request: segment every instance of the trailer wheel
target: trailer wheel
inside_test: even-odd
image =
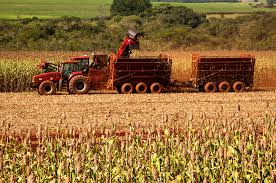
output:
[[[152,84],[151,83],[150,89],[151,93],[161,93],[162,91],[162,85],[160,83],[156,82]]]
[[[146,83],[142,82],[141,82],[137,84],[135,88],[137,93],[143,94],[147,92],[148,88]]]
[[[56,93],[56,85],[51,81],[48,80],[43,82],[39,85],[38,91],[40,95],[52,95]]]
[[[244,92],[245,88],[245,84],[243,82],[239,81],[238,81],[233,84],[233,88],[234,92]]]
[[[124,94],[131,94],[133,91],[133,85],[130,83],[124,83],[121,88],[121,92]]]
[[[231,89],[231,85],[228,83],[230,82],[224,81],[220,83],[219,86],[219,91],[221,92],[225,92],[226,93],[230,91]]]
[[[216,92],[217,88],[216,84],[213,82],[209,82],[205,84],[204,89],[206,93],[212,93]]]
[[[89,92],[90,88],[89,83],[86,77],[81,75],[76,75],[78,76],[75,76],[70,80],[69,85],[69,90],[70,92],[68,93],[77,94],[87,94]]]

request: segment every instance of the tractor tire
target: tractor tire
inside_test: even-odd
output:
[[[121,88],[121,92],[124,94],[129,94],[133,93],[133,85],[130,83],[124,83]]]
[[[233,84],[233,88],[234,92],[244,92],[245,90],[245,84],[243,82],[239,81],[238,81]]]
[[[150,87],[150,89],[151,93],[161,93],[162,91],[162,85],[160,83],[156,82],[154,83],[152,83]]]
[[[89,92],[90,88],[89,82],[85,76],[81,75],[76,75],[78,76],[74,76],[69,82],[69,93],[76,94],[87,94]]]
[[[217,91],[217,87],[215,83],[213,82],[209,82],[205,84],[204,89],[206,93],[215,93]]]
[[[225,93],[229,92],[231,89],[231,85],[228,83],[230,82],[224,81],[220,83],[219,86],[219,91]]]
[[[56,93],[56,86],[52,81],[48,80],[47,81],[43,81],[39,86],[38,91],[40,95],[52,95]]]
[[[143,82],[139,82],[136,86],[135,88],[137,93],[140,94],[145,94],[147,92],[148,88],[147,84]]]

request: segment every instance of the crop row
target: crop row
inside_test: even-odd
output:
[[[5,131],[0,137],[0,181],[5,182],[100,182],[261,182],[276,182],[275,126],[276,122],[275,117],[265,116],[263,122],[257,121],[246,122],[241,119],[214,125],[202,123],[201,128],[195,128],[194,123],[183,128],[173,127],[173,129],[167,128],[161,130],[151,129],[140,129],[130,124],[126,133],[117,134],[115,129],[101,129],[101,133],[92,129],[81,131],[75,128],[71,128],[64,130],[57,128],[55,134],[64,134],[54,136],[49,128],[38,128],[35,133],[36,141],[34,147],[33,134],[30,130],[20,136],[16,136],[9,132],[8,127],[4,127]]]

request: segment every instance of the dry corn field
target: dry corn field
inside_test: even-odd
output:
[[[0,182],[276,182],[276,91],[272,89],[268,91],[263,91],[240,93],[217,93],[211,94],[190,92],[178,93],[126,95],[107,93],[94,93],[86,95],[74,95],[60,94],[52,96],[40,96],[35,92],[7,93],[0,93]],[[14,69],[15,74],[20,72],[24,67],[25,71],[18,79],[24,80],[21,76],[37,72],[33,68],[39,60],[36,55],[58,61],[80,53],[52,52],[37,53],[23,52],[12,63],[12,59],[16,57],[14,52],[3,52],[0,63],[2,75],[7,63],[11,64],[9,70],[4,71],[11,71],[13,66],[18,66],[18,70]],[[276,87],[275,79],[273,75],[276,68],[276,59],[275,52],[257,52],[255,83],[260,87]],[[184,53],[168,52],[175,59],[173,78],[180,80],[188,80],[189,74],[181,74],[189,71],[191,62],[191,53]],[[13,86],[19,90],[29,90],[17,80]],[[215,52],[202,52],[208,54],[215,54]],[[270,82],[264,82],[267,76]],[[227,51],[219,54],[225,55]]]

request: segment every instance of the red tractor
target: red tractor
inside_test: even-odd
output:
[[[43,61],[37,67],[45,71],[44,73],[33,76],[31,86],[33,88],[38,88],[39,94],[44,95],[50,95],[54,94],[57,90],[61,91],[66,88],[68,92],[74,94],[85,94],[89,92],[92,83],[89,82],[86,76],[91,75],[93,80],[96,77],[95,81],[99,81],[101,78],[95,73],[99,73],[105,65],[107,65],[107,54],[99,54],[92,57],[94,61],[90,66],[89,63],[90,57],[86,56],[75,57],[71,57],[69,61],[62,62],[60,65],[57,65]],[[93,74],[95,76],[93,79]]]

